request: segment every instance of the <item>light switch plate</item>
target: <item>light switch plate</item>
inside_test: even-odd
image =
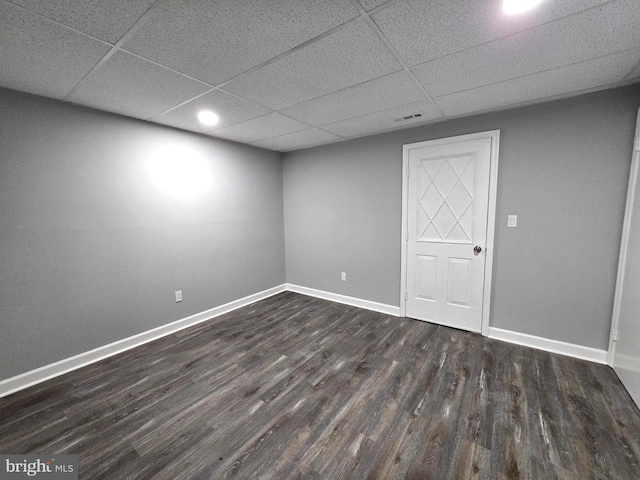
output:
[[[514,228],[517,227],[517,215],[508,215],[508,221],[507,226],[510,227]]]

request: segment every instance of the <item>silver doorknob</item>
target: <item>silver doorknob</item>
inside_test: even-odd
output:
[[[475,246],[473,252],[474,250],[475,255],[477,255],[481,253],[482,249],[480,246]]]

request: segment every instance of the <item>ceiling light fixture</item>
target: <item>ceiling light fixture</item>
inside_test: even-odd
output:
[[[505,14],[512,15],[516,15],[525,13],[533,9],[539,5],[544,0],[503,0],[503,10]]]
[[[218,115],[211,111],[207,110],[204,110],[199,112],[197,116],[199,120],[203,125],[210,126],[216,125],[219,121]]]

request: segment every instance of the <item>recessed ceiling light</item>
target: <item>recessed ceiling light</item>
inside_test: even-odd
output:
[[[525,13],[533,9],[539,5],[544,0],[503,0],[503,9],[504,13],[511,15],[515,15]]]
[[[203,110],[198,113],[198,118],[201,123],[207,126],[211,126],[216,125],[219,121],[218,115],[211,111],[207,110]]]

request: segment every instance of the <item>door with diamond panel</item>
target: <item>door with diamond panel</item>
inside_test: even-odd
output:
[[[484,288],[492,138],[466,139],[468,135],[445,140],[410,145],[405,150],[408,160],[408,177],[406,191],[406,286],[405,316],[476,332],[481,332]]]

